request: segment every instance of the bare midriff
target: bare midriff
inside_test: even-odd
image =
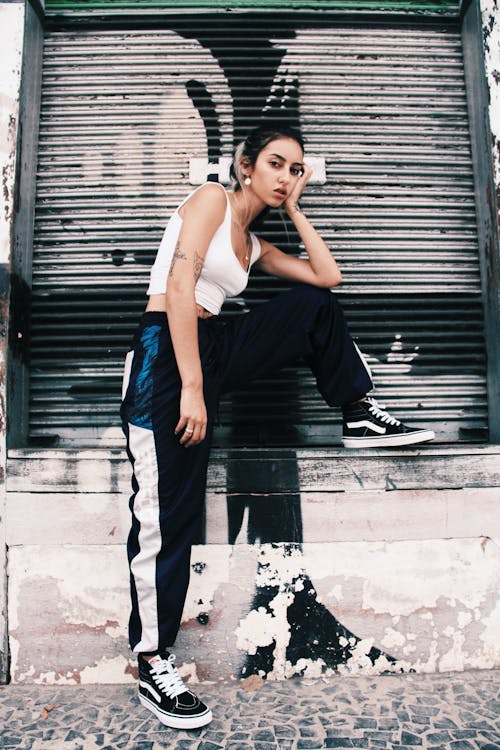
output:
[[[167,312],[166,307],[166,299],[165,294],[151,294],[146,307],[146,312]],[[196,302],[197,314],[199,318],[206,318],[211,317],[214,315]]]

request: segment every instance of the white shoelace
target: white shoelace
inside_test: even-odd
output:
[[[167,659],[163,659],[155,665],[150,665],[153,679],[159,688],[170,698],[174,698],[187,691],[187,689],[180,676],[177,669],[174,665],[176,656],[172,653]]]
[[[369,407],[369,411],[377,418],[383,422],[392,425],[396,426],[402,423],[385,411],[383,406],[378,404],[376,400],[372,397],[367,397],[365,400]]]

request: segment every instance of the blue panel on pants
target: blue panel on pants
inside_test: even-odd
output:
[[[128,422],[142,428],[152,430],[152,403],[154,383],[153,376],[153,368],[158,355],[161,326],[151,325],[142,330],[140,340],[140,348],[136,345],[134,360],[132,366],[130,382],[124,404],[126,408],[126,417]]]

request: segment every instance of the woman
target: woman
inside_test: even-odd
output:
[[[170,219],[151,272],[148,303],[134,340],[133,356],[124,384],[126,392],[121,411],[133,473],[132,525],[128,541],[132,603],[130,642],[139,662],[139,698],[165,725],[182,728],[202,727],[212,719],[210,710],[182,683],[169,650],[177,635],[189,579],[191,543],[199,527],[205,492],[206,474],[214,418],[220,394],[266,375],[302,357],[306,360],[316,377],[318,389],[329,405],[342,407],[344,416],[343,444],[348,447],[391,446],[432,440],[433,431],[408,429],[365,395],[372,389],[371,377],[347,330],[341,309],[329,289],[341,282],[341,273],[330,251],[297,204],[312,172],[304,162],[301,136],[286,127],[265,127],[253,130],[236,151],[233,166],[233,191],[227,192],[220,184],[208,183],[198,188],[181,204]],[[255,263],[262,271],[301,284],[244,315],[222,320],[217,316],[226,297],[240,294],[246,286],[250,269]],[[264,209],[283,206],[301,237],[308,259],[289,256],[249,230]]]

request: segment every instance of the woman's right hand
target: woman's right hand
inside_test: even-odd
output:
[[[180,406],[180,418],[175,430],[176,435],[182,433],[179,443],[186,447],[191,447],[199,444],[205,439],[207,423],[207,412],[204,400],[202,387],[183,386],[181,391]]]

